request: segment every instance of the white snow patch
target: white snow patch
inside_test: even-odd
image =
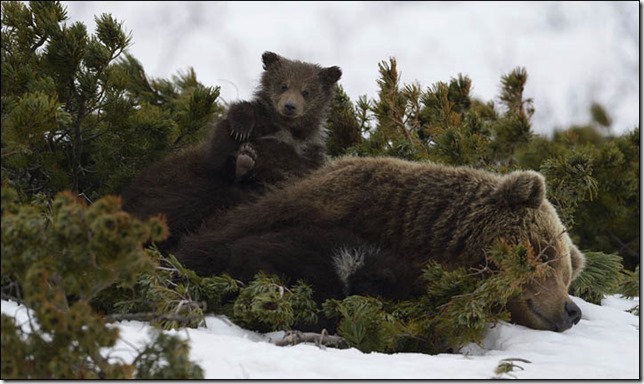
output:
[[[207,316],[205,327],[166,332],[191,340],[191,359],[204,368],[206,379],[489,379],[495,377],[529,379],[640,379],[640,346],[639,317],[624,311],[640,303],[639,298],[627,299],[608,295],[600,306],[572,297],[583,312],[582,320],[570,330],[562,333],[535,330],[507,323],[500,323],[490,328],[481,346],[468,345],[458,354],[427,355],[415,353],[363,353],[354,348],[342,350],[329,348],[323,349],[307,344],[279,347],[269,343],[268,338],[280,338],[284,333],[276,332],[264,335],[245,330],[233,324],[223,316]],[[118,324],[123,341],[119,341],[111,355],[129,361],[136,355],[132,346],[141,346],[149,338],[151,327],[140,321],[125,321]],[[27,312],[23,306],[3,300],[1,311],[23,323],[27,321]],[[516,368],[511,372],[496,376],[494,372],[500,361],[509,358],[525,359],[531,363],[515,361]]]

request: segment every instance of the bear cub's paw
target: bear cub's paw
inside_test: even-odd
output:
[[[236,157],[235,178],[240,178],[246,175],[249,171],[253,169],[257,158],[257,152],[253,147],[251,143],[248,142],[241,144]]]
[[[228,114],[228,118],[230,130],[230,134],[237,140],[241,142],[249,138],[255,126],[255,119],[253,106],[248,102],[240,102],[232,105],[229,109]]]

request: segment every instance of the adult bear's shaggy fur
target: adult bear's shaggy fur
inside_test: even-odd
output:
[[[528,241],[553,268],[554,273],[545,280],[526,285],[521,295],[507,304],[514,321],[533,328],[564,331],[580,320],[581,312],[567,294],[567,288],[584,266],[584,257],[572,243],[553,207],[545,198],[545,181],[541,175],[532,171],[518,171],[502,175],[464,167],[451,167],[427,163],[410,162],[391,158],[345,158],[331,163],[301,181],[266,196],[256,203],[240,206],[215,223],[216,230],[205,229],[198,234],[185,238],[176,254],[180,261],[201,275],[227,273],[247,279],[259,270],[284,274],[293,279],[301,278],[310,282],[318,300],[346,295],[347,291],[337,276],[337,249],[367,245],[379,247],[382,252],[370,254],[371,268],[390,269],[392,284],[375,293],[386,297],[411,295],[420,292],[419,279],[422,269],[431,258],[447,268],[479,266],[485,262],[485,252],[500,237],[513,244]],[[362,294],[361,287],[350,287],[348,294]]]

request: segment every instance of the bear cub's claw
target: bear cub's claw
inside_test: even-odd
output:
[[[235,168],[235,177],[238,178],[242,177],[248,173],[254,166],[257,158],[257,154],[251,143],[242,143],[237,153]]]
[[[228,112],[228,118],[230,130],[230,135],[240,142],[247,140],[250,136],[255,125],[255,119],[253,107],[249,102],[241,102],[232,105]]]

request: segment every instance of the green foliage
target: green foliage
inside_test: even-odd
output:
[[[431,142],[430,159],[456,165],[469,165],[503,171],[511,169],[515,166],[514,152],[517,147],[528,142],[532,138],[530,119],[533,113],[532,100],[523,98],[523,91],[527,76],[525,69],[517,68],[501,78],[502,85],[500,99],[505,112],[497,111],[493,102],[484,103],[470,98],[471,80],[462,74],[448,83],[438,82],[422,96],[424,107],[421,111],[423,129]]]
[[[609,128],[612,124],[612,119],[607,112],[603,106],[597,103],[592,103],[590,107],[590,111],[592,119],[592,121],[599,125],[600,127],[605,128]]]
[[[392,57],[389,62],[380,62],[379,67],[380,77],[378,81],[379,89],[379,100],[375,101],[362,98],[358,101],[356,108],[361,129],[368,137],[350,148],[347,152],[364,156],[374,156],[387,155],[400,157],[408,159],[418,159],[424,147],[416,135],[412,132],[417,125],[419,87],[415,85],[406,86],[401,90],[397,68],[397,61]],[[374,118],[377,126],[373,127],[369,123]]]
[[[189,345],[180,339],[160,332],[154,332],[151,339],[154,341],[145,347],[133,362],[135,369],[135,378],[140,379],[164,380],[193,379],[204,379],[204,374],[202,369],[187,358],[189,355]]]
[[[510,244],[500,241],[491,246],[487,253],[488,264],[477,269],[467,271],[462,268],[451,271],[444,271],[437,262],[430,262],[424,271],[423,276],[427,286],[427,296],[422,302],[429,306],[419,306],[412,321],[422,324],[423,333],[419,336],[427,341],[426,344],[432,347],[431,353],[443,352],[457,349],[470,342],[480,342],[484,336],[487,326],[501,320],[509,321],[509,314],[505,309],[506,302],[512,297],[520,293],[523,285],[532,280],[540,280],[552,272],[549,266],[541,262],[529,244]],[[423,312],[433,314],[428,318]]]
[[[285,330],[296,324],[303,325],[317,322],[317,304],[311,299],[312,291],[304,282],[299,281],[290,289],[281,283],[280,278],[260,272],[248,286],[242,289],[234,304],[232,318],[239,324],[248,328],[266,332],[273,330]]]
[[[593,162],[592,157],[585,148],[576,149],[554,156],[545,161],[541,166],[540,170],[544,175],[548,181],[548,191],[554,204],[558,207],[563,221],[565,225],[570,226],[574,223],[573,216],[580,202],[593,199],[597,192],[597,181],[592,177],[593,171]]]
[[[619,256],[612,254],[605,254],[601,252],[585,252],[586,258],[586,267],[584,271],[570,286],[570,293],[594,304],[600,304],[605,294],[617,294],[624,278],[622,260]]]
[[[327,154],[330,156],[338,156],[345,153],[349,147],[359,144],[362,140],[360,124],[356,116],[356,112],[349,98],[346,94],[341,86],[337,85],[334,99],[331,106],[330,116],[327,120],[328,137],[326,142],[327,146]]]
[[[89,301],[99,292],[117,280],[132,284],[136,273],[150,268],[151,264],[141,246],[145,241],[162,239],[168,234],[165,226],[159,219],[152,219],[145,223],[136,220],[120,210],[120,199],[113,196],[106,196],[88,207],[81,200],[69,193],[61,193],[43,210],[31,205],[21,205],[17,203],[17,193],[4,185],[2,195],[2,274],[16,281],[38,281],[52,279],[50,288],[39,293],[37,288],[33,293],[36,297],[52,289],[75,297],[81,301]],[[25,284],[25,298],[28,304],[32,292],[30,284]]]
[[[2,378],[61,379],[84,378],[132,378],[133,365],[111,361],[102,355],[104,348],[113,348],[118,338],[118,329],[107,327],[104,318],[93,311],[89,302],[102,291],[117,281],[126,286],[134,284],[139,273],[150,271],[154,265],[142,246],[145,242],[164,239],[167,235],[167,228],[158,218],[142,222],[121,211],[119,197],[107,196],[90,205],[68,192],[60,193],[48,204],[19,204],[15,190],[5,185],[2,189],[2,231],[1,252],[3,297],[14,297],[33,311],[34,320],[27,328],[17,326],[14,319],[2,315]],[[178,362],[185,360],[185,351],[173,351],[173,359]]]
[[[639,127],[635,130],[618,137],[605,139],[595,146],[594,155],[595,159],[593,175],[597,181],[597,193],[593,200],[584,200],[580,202],[578,211],[576,215],[574,233],[578,238],[578,243],[587,248],[608,253],[616,253],[620,255],[626,268],[632,271],[640,262],[640,219],[641,215],[640,206],[640,167],[639,163],[640,153],[640,144]]]
[[[532,100],[524,100],[522,92],[528,76],[524,68],[518,68],[502,78],[502,92],[500,99],[506,110],[502,113],[496,111],[493,102],[484,103],[471,98],[470,93],[472,85],[468,77],[460,74],[448,82],[438,82],[424,91],[419,84],[400,84],[396,60],[392,58],[387,62],[380,62],[379,99],[367,101],[364,97],[358,101],[355,108],[366,136],[362,141],[349,148],[347,152],[365,156],[389,155],[414,160],[427,159],[455,165],[469,165],[506,171],[517,166],[513,151],[532,140],[530,120],[533,113]],[[369,121],[374,121],[375,125],[369,125]]]
[[[118,337],[118,330],[106,328],[100,317],[92,316],[88,306],[84,303],[76,303],[67,309],[57,308],[61,301],[59,296],[58,301],[46,307],[48,311],[57,311],[42,320],[41,327],[30,332],[25,330],[15,322],[14,318],[2,314],[2,365],[1,370],[3,379],[96,379],[100,378],[119,379],[132,377],[132,367],[122,363],[110,363],[99,353],[102,348],[113,347]],[[40,319],[42,313],[35,316]]]
[[[92,303],[96,311],[108,313],[115,319],[132,317],[127,314],[135,314],[137,318],[148,320],[153,324],[164,329],[176,329],[183,326],[195,327],[203,324],[203,317],[206,310],[219,312],[224,310],[222,306],[239,291],[239,282],[226,275],[207,277],[198,277],[195,272],[184,267],[171,255],[167,257],[161,255],[155,248],[147,250],[156,263],[155,270],[138,274],[136,283],[132,286],[120,281],[102,292]]]
[[[137,319],[146,320],[164,329],[178,329],[182,327],[195,327],[203,325],[204,315],[208,313],[224,314],[240,325],[250,329],[265,332],[279,330],[287,330],[294,326],[302,326],[316,322],[318,309],[316,304],[311,298],[313,290],[301,280],[289,287],[281,283],[279,278],[260,272],[247,286],[227,275],[203,277],[196,275],[194,271],[185,268],[171,255],[167,257],[160,255],[156,249],[148,251],[158,263],[154,271],[147,271],[138,275],[136,282],[132,287],[120,282],[105,290],[92,303],[96,311],[110,313],[109,319]]]
[[[394,352],[397,343],[397,339],[404,334],[404,325],[392,315],[386,312],[381,301],[375,298],[358,296],[350,296],[341,300],[329,299],[323,305],[324,312],[327,318],[338,318],[337,332],[352,346],[364,352]]]
[[[140,273],[134,285],[128,285],[120,282],[105,290],[92,303],[96,311],[110,313],[109,319],[144,319],[164,329],[178,329],[182,327],[196,327],[204,324],[203,320],[205,313],[217,313],[226,315],[237,323],[247,328],[265,332],[290,329],[294,325],[301,326],[317,322],[317,304],[311,298],[313,290],[301,280],[289,287],[281,283],[279,278],[260,272],[247,286],[227,275],[203,277],[196,275],[194,271],[185,268],[171,255],[167,257],[160,255],[156,249],[152,249],[148,252],[158,263],[154,270]]]
[[[201,86],[192,70],[170,81],[164,80],[148,80],[140,64],[129,55],[119,60],[131,42],[131,37],[111,15],[106,14],[96,17],[96,34],[89,35],[83,23],[65,24],[67,17],[64,7],[58,2],[2,2],[2,174],[23,193],[32,194],[43,192],[50,195],[68,188],[94,199],[117,190],[144,166],[187,144],[203,133],[208,121],[221,109],[215,104],[220,89]]]
[[[638,265],[633,272],[628,270],[623,271],[625,275],[620,286],[618,290],[624,297],[628,298],[639,297],[640,295],[640,271]]]
[[[624,260],[624,266],[631,271],[639,264],[640,236],[640,213],[639,196],[640,192],[639,171],[639,127],[618,137],[604,136],[598,128],[592,125],[573,127],[566,131],[556,132],[551,140],[543,138],[534,139],[530,144],[517,153],[520,163],[529,168],[540,170],[547,176],[549,199],[556,204],[566,224],[570,226],[572,237],[580,247],[608,253],[618,253]]]

